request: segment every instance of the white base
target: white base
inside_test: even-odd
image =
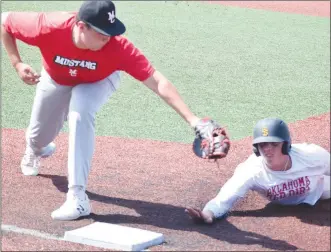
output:
[[[161,244],[164,240],[163,234],[140,229],[134,228],[118,225],[100,222],[97,222],[81,228],[70,231],[66,231],[64,236],[64,240],[72,242],[104,248],[109,249],[121,250],[128,251],[140,251],[144,250],[149,247]]]

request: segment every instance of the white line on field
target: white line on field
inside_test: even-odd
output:
[[[15,233],[28,235],[45,239],[59,240],[63,240],[63,237],[58,236],[43,232],[41,232],[37,230],[21,228],[13,225],[6,225],[2,224],[1,227],[1,231],[8,232],[13,232]]]

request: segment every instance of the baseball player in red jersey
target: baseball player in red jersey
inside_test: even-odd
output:
[[[68,191],[65,203],[51,214],[52,218],[56,220],[71,220],[91,214],[91,206],[85,193],[94,149],[95,133],[95,116],[102,106],[116,90],[120,83],[120,71],[124,71],[151,89],[179,114],[190,126],[194,127],[200,119],[191,112],[178,93],[176,89],[160,72],[156,70],[142,52],[138,49],[126,38],[122,36],[126,29],[124,25],[116,16],[115,5],[109,0],[102,1],[85,1],[77,12],[46,12],[12,12],[2,13],[1,38],[11,63],[22,80],[29,85],[38,84],[32,110],[30,122],[26,134],[26,150],[21,163],[22,174],[33,176],[38,174],[40,166],[40,159],[52,155],[56,149],[53,141],[63,126],[64,121],[68,118],[69,130],[68,173]],[[16,38],[32,46],[38,47],[42,55],[43,67],[40,75],[30,66],[22,61],[16,43]]]

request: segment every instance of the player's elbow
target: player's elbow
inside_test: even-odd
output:
[[[168,89],[172,87],[171,83],[168,81],[166,77],[159,72],[157,71],[155,71],[153,75],[145,81],[143,83],[149,88],[159,95],[161,95],[162,96]]]

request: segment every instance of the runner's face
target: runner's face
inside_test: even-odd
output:
[[[88,27],[84,24],[81,28],[81,40],[83,44],[84,44],[86,48],[93,51],[97,51],[101,49],[109,42],[110,38],[110,36],[107,36],[100,33],[96,31],[90,27]]]
[[[259,143],[258,146],[260,152],[262,156],[266,159],[267,163],[271,163],[271,164],[279,159],[283,154],[282,155],[282,150],[283,142],[266,142],[262,143]]]

